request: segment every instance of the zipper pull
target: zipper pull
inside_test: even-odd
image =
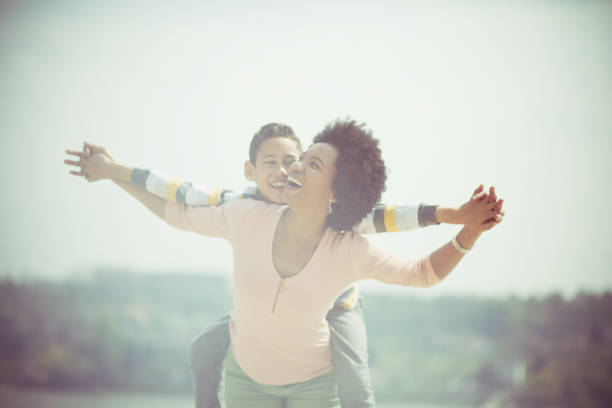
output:
[[[272,314],[276,313],[275,312],[278,299],[280,293],[284,292],[284,281],[285,280],[281,279],[277,288],[277,289],[274,300],[272,310]]]

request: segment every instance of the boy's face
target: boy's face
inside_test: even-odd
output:
[[[245,162],[245,175],[248,180],[255,182],[260,192],[266,200],[277,203],[283,203],[282,196],[287,178],[287,169],[291,164],[297,160],[301,153],[295,141],[284,137],[274,137],[265,140],[261,144],[256,155],[256,164],[249,161]]]

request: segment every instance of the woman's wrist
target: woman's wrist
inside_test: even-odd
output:
[[[122,165],[114,162],[110,163],[106,163],[104,173],[106,177],[116,181],[124,182],[129,183],[131,178],[132,170],[133,172],[133,167],[129,166]]]
[[[456,242],[463,248],[467,250],[471,249],[475,242],[481,234],[481,231],[468,227],[463,227],[456,237]]]

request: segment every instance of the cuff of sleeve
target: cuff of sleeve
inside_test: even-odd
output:
[[[138,168],[134,168],[131,174],[130,179],[130,183],[133,185],[138,187],[142,189],[146,189],[146,181],[149,175],[150,171],[148,170]]]
[[[435,216],[436,210],[438,206],[436,205],[430,205],[420,204],[418,210],[418,217],[419,225],[422,227],[433,225],[439,225],[440,223],[436,221]]]

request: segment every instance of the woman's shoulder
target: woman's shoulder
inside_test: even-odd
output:
[[[367,249],[369,242],[367,238],[358,233],[353,230],[340,232],[330,228],[327,233],[329,234],[330,238],[329,237],[330,247],[335,251],[345,251],[351,254],[351,257]]]

